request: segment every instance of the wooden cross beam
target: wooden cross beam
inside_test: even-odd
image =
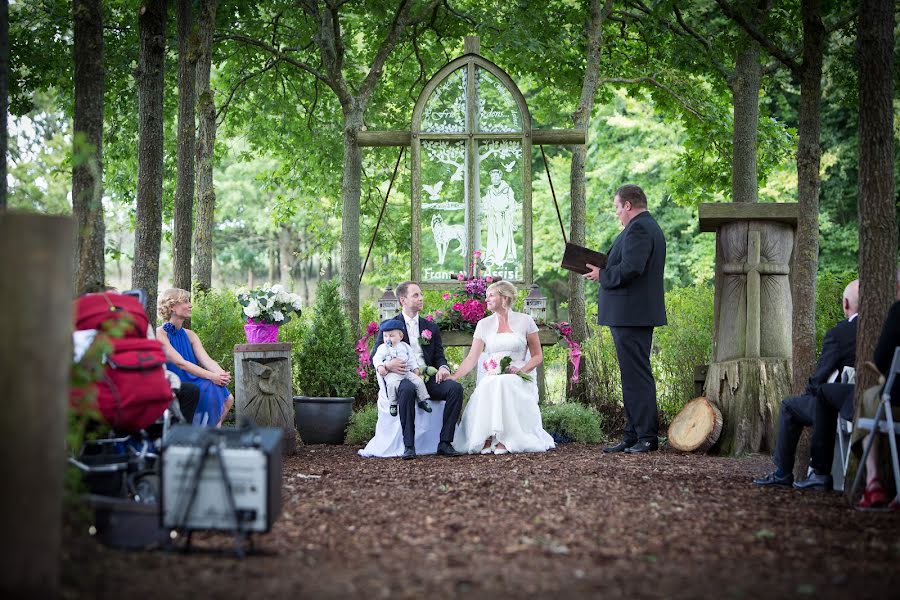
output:
[[[586,141],[586,129],[552,129],[542,130],[538,129],[532,131],[532,145],[584,145]],[[395,131],[360,131],[357,138],[358,144],[363,147],[411,146],[412,135],[410,131]]]

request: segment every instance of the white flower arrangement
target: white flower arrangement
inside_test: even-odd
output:
[[[247,319],[257,323],[264,323],[282,325],[290,321],[294,312],[300,316],[302,307],[302,301],[299,295],[288,292],[279,284],[272,285],[266,284],[265,286],[252,290],[245,288],[239,288],[236,293],[238,303],[243,307],[242,312]]]

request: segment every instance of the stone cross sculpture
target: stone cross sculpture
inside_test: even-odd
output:
[[[274,343],[270,344],[237,344],[234,349],[235,361],[235,404],[236,416],[240,424],[241,417],[249,417],[257,426],[278,427],[284,430],[282,449],[284,454],[288,455],[296,453],[296,435],[291,378],[291,343]]]
[[[790,263],[793,251],[796,214],[796,204],[755,204],[723,203],[699,205],[701,231],[715,231],[717,235],[713,346],[712,359],[705,382],[706,397],[722,411],[724,426],[718,449],[721,454],[738,455],[774,448],[774,422],[782,400],[791,390],[791,335],[792,301],[790,285]]]

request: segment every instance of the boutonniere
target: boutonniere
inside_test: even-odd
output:
[[[432,330],[425,329],[418,338],[418,341],[421,346],[429,345],[433,336]]]

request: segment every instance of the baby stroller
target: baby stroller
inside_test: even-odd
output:
[[[95,513],[94,533],[106,544],[119,547],[145,547],[163,543],[167,534],[159,528],[159,459],[161,447],[171,425],[185,420],[164,369],[165,357],[160,342],[148,337],[149,325],[143,306],[144,292],[86,294],[75,301],[75,347],[77,363],[92,362],[93,375],[85,386],[73,388],[69,401],[75,411],[93,410],[110,429],[107,437],[85,442],[76,455],[70,456],[69,462],[83,472],[85,483],[90,493],[87,498]]]

